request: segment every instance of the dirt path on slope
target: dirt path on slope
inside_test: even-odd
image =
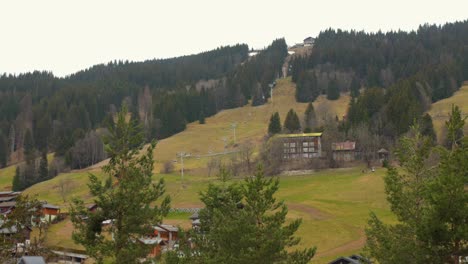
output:
[[[307,205],[291,203],[287,203],[288,209],[306,213],[314,219],[317,220],[322,220],[327,219],[331,217],[331,215],[318,209]]]
[[[366,237],[364,231],[360,230],[362,231],[359,231],[360,237],[359,239],[348,242],[341,245],[337,247],[320,252],[319,252],[314,256],[318,258],[323,257],[337,255],[343,252],[347,252],[356,250],[356,251],[361,249],[365,244],[366,240]]]

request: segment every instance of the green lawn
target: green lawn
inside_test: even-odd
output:
[[[385,198],[383,181],[384,169],[379,169],[374,173],[362,173],[360,168],[326,170],[307,175],[280,177],[280,189],[276,198],[285,201],[289,208],[289,218],[303,218],[303,223],[298,233],[302,240],[300,246],[318,246],[317,255],[314,259],[314,263],[325,263],[335,257],[347,254],[358,253],[364,245],[364,228],[370,212],[374,212],[385,221],[390,222],[395,221],[389,210]],[[165,175],[157,174],[154,179],[164,178],[167,185],[167,193],[172,197],[172,207],[200,207],[199,192],[205,190],[209,182],[218,181],[215,177],[187,175],[184,180],[184,187],[182,187],[180,175],[176,174]],[[79,248],[70,239],[71,227],[68,221],[52,227],[48,233],[48,246],[67,245],[75,249]],[[36,193],[50,201],[66,207],[68,203],[63,203],[59,195],[46,189],[47,185],[43,186],[39,184],[27,192]],[[163,222],[190,228],[189,213],[171,213]],[[82,186],[86,186],[86,173],[72,173],[67,175],[62,175],[53,180],[52,191],[55,188],[54,184],[62,177],[72,178]],[[90,201],[91,199],[85,187],[71,192],[71,196],[78,196]]]

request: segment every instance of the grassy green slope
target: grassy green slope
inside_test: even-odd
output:
[[[431,108],[429,112],[433,120],[434,127],[439,141],[440,141],[443,132],[442,132],[445,125],[445,121],[448,120],[448,115],[451,110],[452,104],[460,107],[462,112],[465,116],[468,115],[468,85],[466,85],[461,87],[459,91],[455,92],[453,96],[439,101],[432,104]],[[465,134],[468,134],[468,124],[465,127]]]

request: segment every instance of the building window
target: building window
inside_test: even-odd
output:
[[[289,153],[296,153],[296,149],[294,148],[290,148],[289,151]]]
[[[309,142],[304,142],[302,143],[303,147],[305,147],[309,146]]]
[[[296,143],[295,142],[291,142],[289,146],[292,147],[296,147]]]

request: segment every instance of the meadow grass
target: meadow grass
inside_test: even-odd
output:
[[[452,105],[457,105],[461,110],[464,116],[468,116],[468,85],[463,86],[456,92],[450,97],[436,102],[432,104],[430,110],[427,112],[432,116],[434,128],[438,139],[441,143],[441,138],[443,134],[443,130],[445,125],[445,121],[448,121],[448,116],[451,111]],[[468,125],[465,125],[464,130],[465,134],[468,134]]]

